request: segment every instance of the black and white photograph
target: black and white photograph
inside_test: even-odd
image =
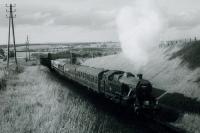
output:
[[[200,133],[200,12],[200,0],[165,0],[0,0],[0,133]]]

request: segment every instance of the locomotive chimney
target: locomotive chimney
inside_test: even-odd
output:
[[[141,74],[137,74],[137,77],[140,79],[144,78],[143,77],[143,75]]]

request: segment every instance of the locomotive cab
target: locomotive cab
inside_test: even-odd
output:
[[[130,104],[133,107],[135,111],[140,110],[146,110],[144,109],[153,110],[157,108],[158,101],[152,96],[152,86],[150,82],[146,80],[142,79],[142,74],[137,74],[138,78],[136,78],[133,74],[129,73],[123,73],[125,74],[121,77],[120,81],[122,84],[122,93],[123,99],[127,101],[129,105]]]
[[[146,80],[141,79],[138,83],[136,89],[136,106],[140,107],[138,108],[149,109],[155,109],[157,107],[157,103],[156,99],[152,96],[152,86],[150,82]]]

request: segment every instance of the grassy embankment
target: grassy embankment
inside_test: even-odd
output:
[[[200,67],[200,41],[194,41],[196,42],[189,43],[183,48],[176,52],[171,56],[170,60],[178,57],[182,59],[181,65],[182,64],[184,65],[185,64],[192,70],[196,69]],[[200,75],[195,82],[200,83]]]
[[[175,58],[180,57],[182,60],[181,64],[187,64],[189,68],[193,70],[199,67],[200,67],[200,41],[194,41],[196,42],[188,43],[186,46],[174,53],[173,54],[170,58],[170,60]]]
[[[200,68],[200,41],[197,41],[189,43],[179,50],[173,53],[169,60],[172,60],[176,58],[180,58],[181,59],[180,66],[185,65],[190,69],[193,71],[196,69]],[[183,96],[184,95],[174,93],[174,94],[167,95],[161,102],[168,103],[172,106],[183,110],[191,112],[200,113],[200,103],[196,100],[198,99],[193,99]],[[194,80],[194,83],[198,83],[200,87],[200,76],[198,77],[197,78],[195,82]],[[187,76],[186,74],[185,76]]]

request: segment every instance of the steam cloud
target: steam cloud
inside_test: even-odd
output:
[[[159,36],[162,30],[163,24],[163,22],[155,3],[153,0],[136,0],[136,1],[133,5],[122,8],[119,13],[116,20],[117,22],[118,29],[119,35],[119,39],[120,39],[123,52],[134,64],[136,70],[141,71],[141,68],[148,63],[148,56],[154,46],[158,44],[160,40],[159,41]]]

